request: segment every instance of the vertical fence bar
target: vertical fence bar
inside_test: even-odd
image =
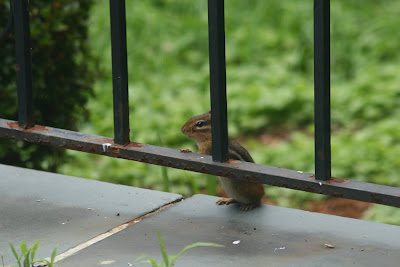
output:
[[[112,55],[113,92],[114,118],[114,142],[118,144],[125,144],[129,143],[129,115],[128,92],[127,52],[126,35],[126,23],[125,0],[110,0],[110,15],[111,33]]]
[[[330,100],[330,0],[314,0],[314,100],[315,130],[315,171],[316,179],[321,180],[327,180],[331,178],[331,135]]]
[[[225,37],[224,14],[224,0],[208,0],[208,17],[209,39],[209,53],[210,75],[210,90],[211,104],[212,126],[212,157],[214,161],[221,162],[227,161],[228,157],[228,141],[227,118],[226,82],[226,71],[225,48]]]
[[[31,43],[30,38],[29,9],[28,0],[10,0],[14,2],[14,28],[15,34],[16,56],[17,83],[18,103],[18,122],[20,127],[25,128],[29,128],[34,125],[33,106],[32,78],[31,63],[31,51],[30,47]]]

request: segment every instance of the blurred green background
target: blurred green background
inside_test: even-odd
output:
[[[257,163],[310,172],[314,172],[313,105],[313,1],[284,0],[255,1],[227,0],[225,5],[228,114],[230,136],[240,141],[250,152]],[[400,123],[398,119],[400,114],[400,37],[398,33],[400,2],[392,0],[331,0],[331,74],[332,132],[332,176],[400,187]],[[131,141],[175,148],[189,148],[196,152],[195,142],[182,135],[179,128],[191,117],[210,110],[208,52],[207,1],[179,0],[126,0]],[[186,196],[197,193],[215,194],[219,191],[216,177],[72,151],[68,151],[57,171],[64,174],[182,194]],[[89,17],[88,49],[92,68],[97,70],[93,91],[86,106],[90,113],[88,119],[77,126],[81,132],[113,137],[111,54],[108,0],[94,1]],[[325,196],[267,186],[267,197],[278,205],[306,209],[312,201],[321,200]],[[365,219],[400,225],[400,209],[374,205],[365,214]]]

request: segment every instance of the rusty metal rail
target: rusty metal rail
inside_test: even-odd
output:
[[[225,163],[213,162],[211,156],[185,152],[178,150],[131,142],[124,146],[115,144],[112,138],[92,135],[71,131],[37,125],[29,129],[24,129],[18,126],[18,122],[0,119],[0,137],[14,139],[75,150],[79,151],[159,165],[185,170],[221,176],[248,181],[259,182],[270,185],[283,187],[310,192],[364,201],[382,204],[391,206],[400,207],[400,188],[386,186],[343,179],[335,178],[325,181],[316,180],[314,174],[275,167],[231,160]]]
[[[386,186],[331,177],[330,106],[330,0],[314,0],[314,81],[315,103],[314,111],[315,117],[315,174],[239,161],[227,161],[227,146],[228,142],[227,119],[225,45],[224,18],[224,0],[208,0],[210,79],[210,88],[213,141],[213,155],[209,156],[149,145],[129,142],[129,115],[126,41],[125,0],[110,0],[110,12],[112,55],[114,111],[114,139],[44,126],[34,125],[33,108],[29,16],[29,4],[27,0],[11,0],[13,4],[9,15],[15,19],[14,28],[16,48],[18,107],[18,122],[0,119],[0,137],[24,141],[136,161],[238,179],[322,194],[400,207],[400,188]]]

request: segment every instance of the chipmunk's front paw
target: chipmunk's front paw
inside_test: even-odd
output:
[[[216,200],[216,204],[221,205],[228,205],[232,203],[237,202],[232,198],[223,198]]]

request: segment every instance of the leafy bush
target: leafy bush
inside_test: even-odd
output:
[[[92,0],[76,1],[59,0],[50,2],[41,0],[30,3],[30,18],[32,57],[32,69],[35,117],[35,122],[38,124],[67,129],[76,130],[88,115],[85,105],[88,97],[92,93],[93,72],[89,66],[90,57],[88,53],[87,32],[89,12]],[[39,146],[18,141],[0,139],[0,162],[13,165],[54,171],[64,155],[66,151],[54,148]],[[11,32],[9,38],[1,42],[0,56],[2,63],[0,67],[0,98],[1,104],[0,117],[17,121],[17,106],[14,38]],[[0,1],[0,25],[6,25],[9,12],[9,1]]]

